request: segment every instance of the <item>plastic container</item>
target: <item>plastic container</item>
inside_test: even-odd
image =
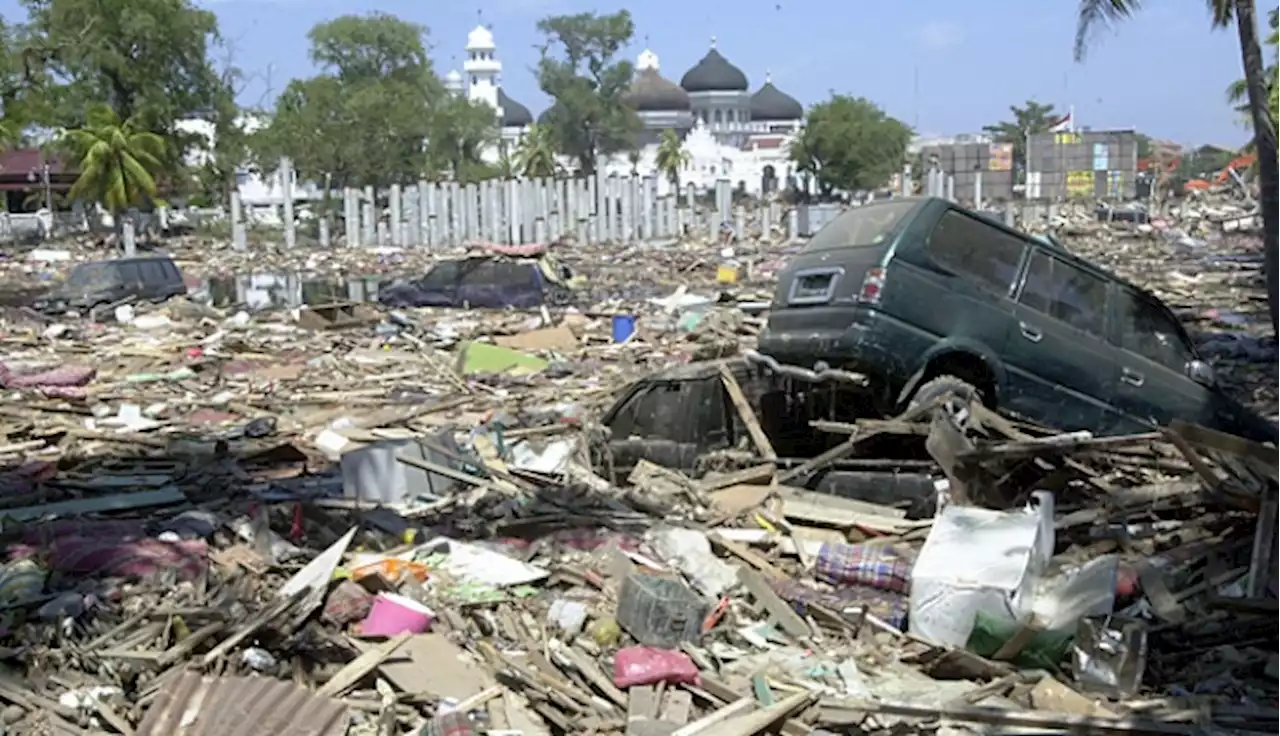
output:
[[[420,603],[404,596],[390,593],[380,593],[375,599],[369,612],[361,626],[361,634],[365,636],[391,637],[404,633],[418,634],[428,630],[434,618],[433,611]]]
[[[612,330],[612,339],[614,343],[622,343],[629,339],[635,332],[637,320],[634,315],[613,315],[611,324]]]
[[[711,603],[677,580],[632,573],[623,583],[619,599],[617,618],[619,625],[640,643],[649,646],[671,649],[683,642],[696,642],[701,636],[703,623],[711,609]]]

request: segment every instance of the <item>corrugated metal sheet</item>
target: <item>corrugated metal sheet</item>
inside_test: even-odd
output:
[[[343,736],[350,723],[350,713],[345,703],[329,698],[317,697],[314,693],[292,682],[258,677],[207,677],[195,672],[185,672],[175,681],[160,691],[137,731],[137,736]]]

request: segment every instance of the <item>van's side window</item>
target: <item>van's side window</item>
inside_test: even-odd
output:
[[[942,217],[929,237],[926,249],[931,258],[939,264],[971,277],[978,283],[1003,295],[1008,293],[1015,278],[1026,242],[1019,238],[996,229],[973,218],[954,211],[948,211]]]
[[[1182,331],[1169,313],[1151,301],[1128,289],[1121,289],[1120,294],[1120,307],[1118,311],[1120,323],[1120,343],[1122,348],[1133,352],[1179,373],[1183,372],[1187,363],[1194,359],[1194,353],[1184,339]]]
[[[1106,281],[1075,266],[1053,257],[1038,248],[1031,255],[1025,282],[1019,298],[1020,303],[1084,332],[1100,337],[1104,335],[1106,295]]]
[[[142,284],[149,286],[158,286],[166,284],[170,281],[161,262],[157,260],[140,261],[140,273]]]

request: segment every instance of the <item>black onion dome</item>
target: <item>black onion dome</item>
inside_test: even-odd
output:
[[[688,93],[680,86],[662,77],[656,69],[644,69],[637,72],[625,99],[634,109],[641,112],[652,111],[686,111],[690,109],[690,99]]]
[[[529,109],[508,96],[500,87],[498,93],[498,102],[502,115],[501,126],[506,127],[524,127],[533,124],[533,117]]]
[[[680,86],[688,92],[725,91],[747,91],[748,83],[745,74],[738,68],[732,64],[713,47],[701,60],[682,77]]]
[[[794,98],[781,91],[770,82],[766,82],[762,88],[753,95],[750,101],[750,112],[752,121],[788,121],[804,119],[804,107]]]

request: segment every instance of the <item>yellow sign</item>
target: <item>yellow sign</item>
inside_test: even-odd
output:
[[[738,281],[739,275],[739,270],[738,266],[727,264],[718,265],[717,272],[717,282],[723,284],[734,284]]]
[[[1091,196],[1094,191],[1094,172],[1090,171],[1073,171],[1067,173],[1066,188],[1069,196]]]
[[[1009,143],[994,143],[989,145],[989,163],[988,168],[992,171],[1011,171],[1013,166],[1013,144]]]
[[[1073,132],[1061,132],[1055,134],[1054,141],[1055,145],[1064,145],[1077,144],[1082,141],[1082,137],[1080,134]]]

